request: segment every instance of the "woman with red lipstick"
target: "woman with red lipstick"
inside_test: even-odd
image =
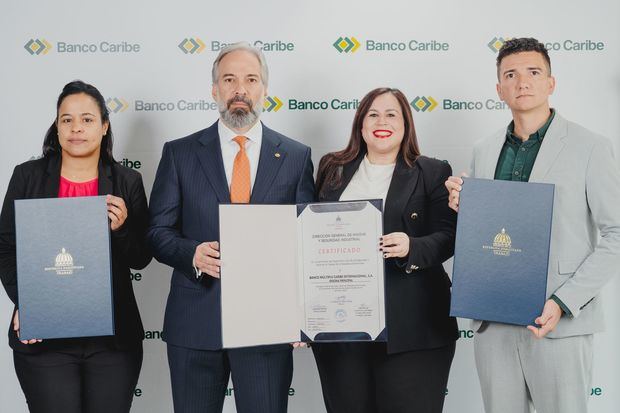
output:
[[[318,198],[322,201],[380,198],[384,200],[384,224],[385,232],[377,246],[384,253],[385,269],[386,318],[388,343],[366,342],[312,344],[319,372],[327,411],[357,413],[378,412],[434,413],[442,411],[448,378],[458,332],[456,320],[449,316],[450,280],[441,264],[453,255],[455,234],[456,214],[447,205],[448,194],[443,183],[452,173],[448,163],[420,155],[411,110],[406,97],[397,89],[379,88],[371,91],[362,99],[355,115],[349,143],[344,150],[328,154],[321,159],[317,177]]]
[[[140,174],[115,162],[112,153],[112,134],[108,113],[103,96],[95,87],[80,81],[75,81],[66,85],[58,98],[56,117],[45,137],[42,157],[17,166],[10,180],[0,216],[0,278],[9,298],[16,304],[9,331],[9,345],[13,349],[15,369],[30,411],[37,413],[120,413],[129,412],[142,361],[142,342],[144,333],[130,279],[130,268],[142,269],[151,261],[151,255],[145,241],[148,218],[147,202]],[[17,296],[14,199],[107,195],[108,214],[110,222],[115,331],[115,336],[41,340],[19,340],[19,316]]]

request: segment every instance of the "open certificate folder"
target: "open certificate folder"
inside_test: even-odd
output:
[[[244,204],[220,205],[220,222],[222,337],[224,347],[239,347],[302,341],[385,341],[384,262],[378,245],[383,226],[380,200],[292,205],[250,205]]]
[[[109,222],[105,196],[91,197],[60,198],[15,200],[16,247],[19,313],[20,319],[20,339],[46,339],[114,335],[114,325]]]
[[[451,316],[521,325],[534,325],[534,319],[541,314],[545,302],[554,193],[554,185],[548,184],[465,178],[460,196],[452,284]]]

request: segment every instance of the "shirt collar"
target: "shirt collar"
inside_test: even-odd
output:
[[[237,136],[243,136],[247,137],[249,141],[256,144],[260,144],[262,140],[262,136],[263,132],[262,122],[258,121],[245,133],[241,135],[229,128],[220,120],[218,122],[218,132],[220,139],[221,143],[226,143],[230,142]]]
[[[542,142],[547,131],[550,125],[554,118],[555,114],[555,110],[552,108],[549,110],[551,111],[550,115],[544,125],[540,128],[534,133],[529,136],[528,141],[538,141]],[[508,126],[506,136],[506,138],[509,142],[521,144],[522,142],[520,138],[514,134],[514,119]]]

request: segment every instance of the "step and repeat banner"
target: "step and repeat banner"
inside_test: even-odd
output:
[[[0,192],[4,194],[14,166],[40,154],[43,135],[55,117],[55,102],[64,84],[77,78],[96,85],[106,97],[115,136],[114,155],[121,163],[142,173],[149,194],[164,143],[208,126],[219,116],[211,95],[211,65],[222,46],[244,39],[265,52],[271,73],[263,123],[312,147],[315,169],[321,156],[346,145],[355,109],[366,92],[381,85],[400,88],[410,101],[423,154],[448,161],[457,173],[468,169],[473,142],[509,124],[511,111],[497,98],[495,57],[505,39],[532,35],[547,44],[557,85],[551,104],[565,117],[608,137],[620,152],[620,5],[616,0],[568,1],[523,0],[519,2],[442,0],[422,2],[381,1],[245,2],[126,1],[92,2],[60,0],[53,2],[5,2],[0,9],[0,91],[1,122],[0,127]],[[145,269],[131,273],[145,328],[144,361],[132,408],[136,412],[171,412],[172,404],[162,323],[171,269],[154,261]],[[617,276],[604,290],[607,331],[596,335],[590,409],[597,413],[616,413],[620,405],[620,281]],[[477,413],[483,410],[473,356],[473,336],[468,320],[459,320],[460,336],[448,386],[444,411]],[[311,350],[295,350],[295,371],[290,393],[290,412],[324,412],[319,381]],[[0,404],[3,412],[20,413],[28,411],[13,369],[12,355],[4,333],[0,335]],[[7,328],[13,305],[4,294],[0,295],[0,319]],[[226,392],[225,412],[235,412],[232,382]]]

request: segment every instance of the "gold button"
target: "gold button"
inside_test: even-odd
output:
[[[415,212],[414,211],[411,215],[411,219],[414,220],[416,220],[418,218],[418,214]]]

